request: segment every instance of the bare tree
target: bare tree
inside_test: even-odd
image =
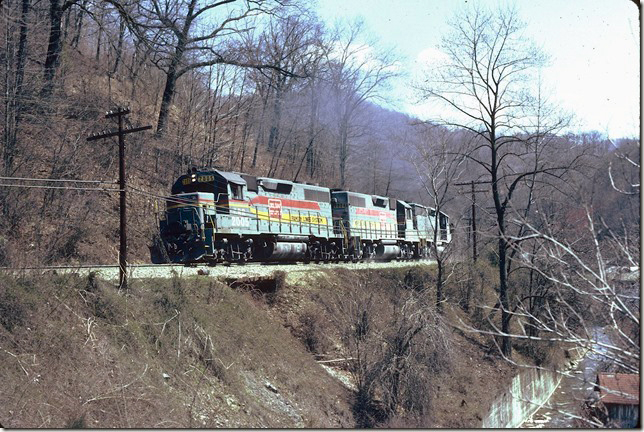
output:
[[[319,38],[321,28],[314,22],[298,16],[288,16],[288,17],[270,22],[266,31],[261,35],[258,50],[261,63],[274,65],[275,69],[268,70],[268,85],[272,89],[273,101],[270,131],[267,144],[269,150],[274,150],[279,140],[279,131],[284,95],[289,92],[296,78],[279,72],[281,70],[287,70],[295,72],[300,76],[305,76],[309,61],[320,54],[314,49],[310,49]]]
[[[54,85],[56,73],[58,69],[60,61],[60,56],[63,46],[63,38],[62,21],[63,15],[72,5],[76,4],[76,0],[68,0],[64,1],[58,0],[50,0],[49,14],[50,20],[50,25],[48,45],[44,66],[44,85],[41,91],[42,96],[47,97],[52,93]]]
[[[441,213],[453,198],[455,194],[452,189],[457,179],[462,176],[465,168],[465,154],[459,150],[459,140],[466,139],[465,134],[452,131],[441,126],[421,124],[416,126],[421,128],[418,138],[412,143],[413,149],[411,162],[415,168],[423,188],[430,200],[433,211],[433,224],[432,241],[430,246],[437,263],[436,294],[436,308],[438,313],[442,313],[442,306],[444,301],[443,286],[445,282],[445,265],[450,252],[450,248],[439,247],[440,241],[439,217]]]
[[[333,101],[336,112],[338,161],[340,174],[339,187],[344,188],[347,182],[347,165],[350,154],[350,140],[356,132],[354,122],[359,113],[359,109],[368,101],[378,100],[382,98],[382,90],[389,80],[397,74],[394,64],[393,54],[386,52],[376,52],[372,46],[359,40],[363,29],[362,21],[351,24],[345,32],[337,28],[338,35],[335,44],[337,48],[329,52],[328,61],[330,85],[333,96]]]
[[[511,337],[535,340],[552,340],[599,352],[601,356],[612,361],[620,370],[632,373],[639,373],[640,342],[639,250],[637,246],[639,239],[614,236],[603,241],[597,240],[598,228],[588,207],[586,214],[587,219],[585,224],[586,234],[591,242],[591,249],[580,249],[578,241],[573,243],[558,237],[547,228],[539,228],[524,222],[528,230],[517,244],[522,244],[522,256],[528,265],[556,287],[552,295],[541,305],[543,309],[538,313],[528,307],[526,301],[518,304],[516,314],[538,330],[538,336],[534,336],[535,332],[512,333]],[[609,326],[608,340],[598,340],[594,334],[596,327]],[[529,249],[525,246],[530,243],[536,243],[536,247]],[[621,265],[610,265],[616,258]],[[609,255],[613,256],[612,260],[607,259]]]
[[[157,125],[157,135],[163,135],[168,119],[169,111],[175,92],[177,80],[188,71],[217,64],[226,64],[260,69],[276,67],[272,65],[258,64],[239,57],[243,50],[239,49],[241,42],[240,37],[252,27],[252,20],[260,16],[276,12],[281,6],[280,1],[242,0],[223,0],[215,2],[202,2],[198,0],[151,0],[138,3],[136,14],[131,21],[137,35],[150,43],[154,42],[156,47],[152,62],[165,73],[165,83]]]
[[[469,161],[481,169],[489,186],[493,201],[496,224],[499,274],[499,304],[501,308],[501,332],[508,334],[511,316],[508,276],[508,222],[505,215],[511,209],[516,192],[522,188],[529,179],[561,177],[569,168],[570,164],[548,159],[546,149],[553,141],[541,138],[553,135],[566,124],[566,119],[557,117],[535,121],[535,108],[540,102],[532,94],[533,85],[536,81],[535,73],[547,58],[522,34],[523,25],[514,9],[500,9],[494,12],[480,8],[474,8],[455,17],[451,23],[451,32],[444,37],[440,47],[446,56],[445,61],[434,69],[420,88],[426,98],[438,101],[447,109],[448,117],[435,119],[438,123],[461,128],[470,132],[475,138],[472,145],[465,154]],[[511,356],[511,339],[503,335],[502,350],[506,356]],[[535,155],[543,157],[535,159]]]
[[[520,242],[515,242],[524,260],[528,259],[539,274],[557,287],[559,297],[571,292],[578,302],[561,302],[565,310],[559,316],[538,320],[539,328],[552,335],[587,348],[598,349],[605,357],[613,359],[622,370],[634,373],[639,372],[640,346],[640,220],[625,212],[616,218],[606,219],[596,204],[604,200],[610,189],[583,198],[583,209],[572,237],[566,220],[548,224],[526,223],[527,229]],[[599,172],[610,180],[611,189],[622,197],[622,207],[627,208],[626,201],[631,201],[639,206],[641,188],[638,174],[632,175],[640,168],[639,147],[638,143],[634,148],[620,149],[609,155],[608,168],[600,165]],[[599,341],[592,337],[593,327],[605,325],[610,329],[609,340]],[[535,314],[530,310],[521,310],[534,321]],[[626,164],[619,165],[616,172],[614,163],[626,159]],[[562,316],[575,318],[567,321],[560,320]],[[586,308],[593,312],[587,315],[581,312]],[[575,327],[571,322],[578,323]]]
[[[338,332],[344,355],[356,389],[354,413],[358,427],[373,427],[386,420],[405,418],[409,421],[425,417],[429,413],[432,395],[431,384],[437,374],[448,370],[452,351],[449,330],[438,316],[430,300],[431,296],[429,290],[407,285],[401,281],[382,281],[383,286],[373,287],[373,281],[377,276],[356,278],[354,286],[338,288],[320,298],[330,323]]]

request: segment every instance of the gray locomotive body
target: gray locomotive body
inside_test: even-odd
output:
[[[424,206],[393,199],[271,178],[255,176],[206,168],[179,177],[172,187],[172,195],[166,198],[166,205],[159,222],[159,240],[150,248],[153,263],[198,263],[237,262],[254,261],[267,262],[290,261],[355,261],[367,259],[404,259],[428,257],[429,245],[436,238],[433,227],[439,221],[441,228],[440,243],[449,243],[451,237],[447,215],[441,213],[436,217]]]

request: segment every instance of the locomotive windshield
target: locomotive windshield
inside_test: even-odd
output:
[[[178,194],[198,192],[212,193],[216,203],[223,204],[227,204],[229,198],[239,200],[244,200],[244,188],[246,181],[240,176],[234,173],[215,171],[196,172],[182,176],[176,181],[172,188],[172,195]]]
[[[444,213],[440,212],[439,215],[440,238],[442,240],[447,240],[447,232],[448,218]]]

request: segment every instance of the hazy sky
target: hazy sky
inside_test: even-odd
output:
[[[526,32],[551,58],[550,66],[544,72],[544,83],[561,107],[575,114],[576,122],[571,131],[595,130],[609,134],[611,138],[636,137],[640,134],[640,35],[638,11],[631,0],[516,0],[514,4],[527,25]],[[408,87],[409,77],[418,76],[422,71],[425,60],[433,56],[441,38],[448,30],[447,21],[456,11],[470,5],[475,0],[417,0],[318,0],[318,14],[330,24],[337,18],[349,19],[362,16],[370,33],[383,47],[393,47],[402,58],[402,67],[409,75],[395,83],[395,109],[422,117],[428,108],[415,103],[414,92]],[[484,4],[495,6],[499,2],[479,0]]]

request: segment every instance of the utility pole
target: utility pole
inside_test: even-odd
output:
[[[476,198],[474,182],[473,180],[471,183],[472,205],[471,210],[472,214],[471,218],[472,228],[473,254],[473,261],[476,262],[477,260],[477,250],[476,227],[476,201],[475,196]]]
[[[130,113],[130,109],[119,107],[106,113],[106,118],[118,117],[118,130],[107,131],[103,131],[99,134],[93,134],[87,138],[87,142],[111,137],[118,136],[119,150],[119,178],[120,200],[119,204],[120,212],[120,238],[119,261],[119,289],[127,290],[127,233],[126,210],[126,182],[125,159],[125,135],[130,133],[139,132],[144,130],[151,129],[152,125],[124,129],[124,117]]]
[[[469,181],[471,182],[455,183],[455,185],[460,186],[464,186],[471,185],[471,210],[470,227],[472,239],[472,257],[474,262],[476,262],[478,257],[477,253],[477,249],[476,208],[476,193],[487,192],[486,190],[475,190],[475,185],[482,184],[490,184],[492,181]]]

